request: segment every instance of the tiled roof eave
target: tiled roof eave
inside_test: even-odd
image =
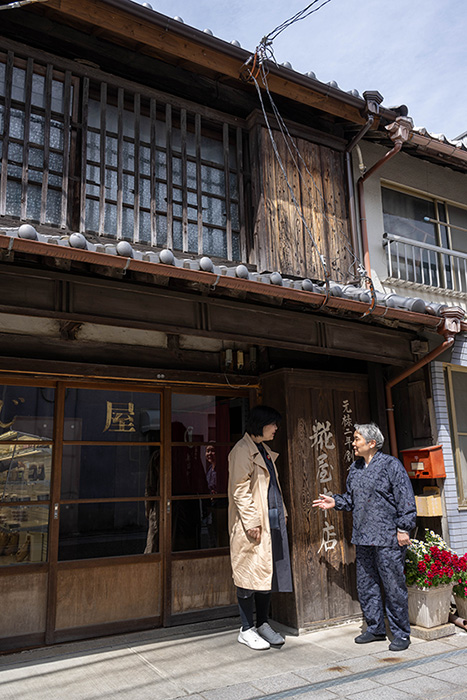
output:
[[[86,263],[119,271],[123,276],[126,271],[146,274],[161,278],[174,279],[199,284],[211,289],[212,295],[217,291],[227,290],[272,297],[302,304],[312,311],[322,311],[347,312],[362,317],[369,311],[369,304],[357,300],[329,295],[327,299],[321,293],[262,283],[257,281],[176,266],[159,262],[152,262],[100,252],[98,252],[4,235],[0,235],[0,249],[4,260],[15,253]],[[376,304],[373,310],[365,318],[396,320],[410,325],[435,330],[442,324],[443,320],[436,316]],[[463,330],[467,330],[467,323],[462,322]]]

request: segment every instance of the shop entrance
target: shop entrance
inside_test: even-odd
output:
[[[40,386],[13,379],[0,386],[0,590],[3,612],[0,648],[9,649],[222,616],[236,609],[228,553],[227,512],[227,455],[232,445],[242,436],[249,400],[246,390],[159,387],[126,383],[41,382]]]

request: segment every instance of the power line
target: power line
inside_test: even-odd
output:
[[[315,7],[321,0],[315,0],[310,3],[302,10],[298,12],[278,26],[262,39],[262,42],[268,43],[274,41],[278,35],[293,24],[306,18],[312,14],[320,10],[324,5],[328,4],[331,0],[322,0],[318,7]]]
[[[301,206],[296,198],[280,155],[278,149],[264,104],[258,80],[260,75],[265,90],[285,144],[299,177],[309,194],[313,196],[290,145],[291,144],[321,200],[320,210],[324,219],[333,230],[343,238],[343,246],[352,258],[348,270],[348,276],[354,277],[351,271],[354,266],[361,281],[366,280],[369,284],[372,301],[368,310],[363,316],[371,314],[376,302],[374,287],[371,279],[365,275],[364,267],[352,248],[348,244],[348,237],[338,223],[333,227],[326,213],[327,203],[323,195],[290,133],[272,97],[267,80],[268,73],[267,62],[271,61],[277,65],[272,46],[275,38],[282,32],[296,22],[306,18],[326,5],[331,0],[315,0],[302,10],[278,26],[261,40],[254,54],[243,66],[241,77],[248,81],[253,81],[257,91],[268,132],[276,159],[282,172],[294,206],[308,234],[323,269],[326,286],[326,294],[329,294],[329,273],[324,257],[320,251],[311,229],[307,222]],[[337,258],[331,261],[332,267],[338,262]]]

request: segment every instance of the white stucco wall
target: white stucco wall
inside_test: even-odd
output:
[[[388,276],[386,250],[382,244],[384,231],[381,192],[382,181],[409,187],[429,195],[467,206],[467,174],[455,172],[446,167],[435,165],[401,152],[395,156],[365,182],[365,198],[371,267],[373,280],[377,289],[384,292],[394,292],[407,296],[416,296],[428,301],[452,304],[467,308],[467,295],[454,296],[442,291],[439,293],[408,284],[393,286],[383,283]],[[364,163],[368,169],[382,157],[389,149],[379,145],[364,142],[360,144]],[[354,151],[353,160],[355,183],[360,175],[357,155]]]

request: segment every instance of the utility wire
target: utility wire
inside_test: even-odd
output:
[[[307,17],[321,9],[324,5],[328,4],[331,0],[322,0],[320,5],[320,0],[315,0],[310,3],[303,9],[278,26],[262,39],[262,42],[268,43],[274,41],[275,38],[293,24],[299,21],[307,18]],[[314,6],[318,5],[318,7]]]
[[[326,211],[327,203],[313,175],[310,171],[306,163],[289,131],[287,126],[280,113],[272,97],[267,83],[266,76],[262,76],[264,85],[272,108],[288,151],[291,157],[300,179],[311,197],[313,196],[312,192],[305,179],[297,161],[290,145],[291,144],[298,158],[302,164],[311,181],[313,186],[322,202],[322,206],[321,210],[323,217],[331,229],[333,228]],[[348,268],[348,275],[351,276],[351,269],[356,263],[361,264],[354,252],[347,244],[348,238],[343,230],[337,225],[335,225],[336,233],[340,233],[344,241],[344,247],[353,259]]]
[[[323,217],[331,229],[333,228],[326,211],[327,203],[288,129],[272,97],[268,84],[267,78],[268,74],[267,61],[272,61],[277,65],[272,46],[274,39],[282,32],[296,22],[304,19],[327,4],[331,0],[315,1],[277,27],[262,39],[254,54],[242,67],[241,76],[244,80],[254,82],[257,91],[266,125],[276,159],[282,172],[294,206],[301,221],[310,238],[313,247],[316,251],[321,265],[323,269],[326,288],[325,304],[329,295],[329,280],[330,276],[324,257],[320,251],[311,229],[307,222],[300,204],[296,198],[278,149],[264,104],[258,80],[259,75],[268,96],[271,107],[287,149],[300,179],[312,197],[312,193],[297,160],[301,162],[322,202],[321,211]],[[348,276],[353,277],[351,270],[355,267],[361,282],[367,282],[371,296],[370,308],[363,314],[362,318],[371,314],[376,306],[376,295],[372,281],[365,273],[365,268],[353,250],[348,244],[348,237],[336,221],[335,231],[343,237],[343,247],[350,255],[352,259],[348,269]],[[332,267],[337,263],[337,259],[331,262]],[[296,154],[297,159],[292,151],[292,147]]]
[[[260,103],[267,128],[276,159],[283,174],[285,181],[290,193],[293,203],[298,215],[310,237],[312,244],[316,251],[323,270],[326,290],[326,295],[322,305],[326,303],[330,293],[329,284],[329,274],[324,257],[320,252],[311,230],[305,218],[301,207],[297,200],[294,192],[288,178],[286,170],[276,144],[265,107],[261,92],[261,89],[255,77],[252,77],[257,91]]]

